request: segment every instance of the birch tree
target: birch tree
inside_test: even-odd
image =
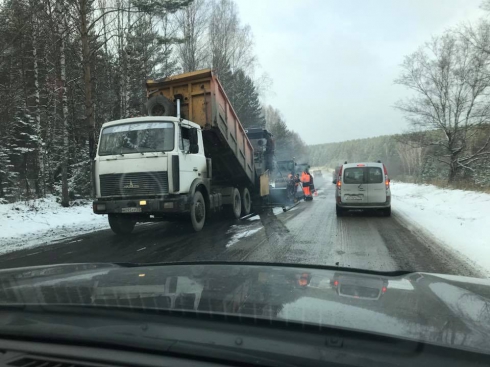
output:
[[[490,54],[472,45],[468,38],[451,32],[447,32],[427,43],[416,52],[406,57],[402,65],[401,75],[395,82],[414,91],[413,97],[397,102],[396,107],[403,112],[413,131],[432,132],[420,135],[422,139],[417,142],[420,146],[439,147],[433,152],[439,152],[435,159],[448,167],[448,183],[454,182],[460,173],[466,170],[474,171],[473,167],[481,158],[489,155],[490,136],[487,136],[481,146],[475,151],[469,150],[469,142],[481,131],[481,127],[490,122],[490,100],[488,96],[490,88],[490,80],[488,69]]]
[[[180,11],[176,15],[176,20],[179,30],[178,36],[183,40],[177,47],[180,64],[184,72],[188,72],[201,69],[208,63],[209,55],[206,39],[206,32],[208,28],[209,16],[209,3],[205,0],[195,0],[192,4]]]
[[[57,14],[56,29],[58,38],[59,48],[60,83],[61,104],[62,120],[62,140],[63,144],[62,155],[62,180],[61,201],[61,205],[65,207],[69,207],[68,175],[69,144],[68,137],[68,131],[69,127],[68,120],[68,104],[66,86],[66,68],[65,45],[65,41],[67,26],[66,19],[61,4],[61,0],[58,0],[56,6]]]
[[[38,15],[42,8],[31,0],[30,7],[33,10],[31,16],[31,28],[32,50],[33,72],[33,83],[34,89],[33,93],[34,99],[31,112],[34,122],[34,130],[37,138],[36,141],[37,174],[35,186],[37,197],[43,197],[45,194],[44,160],[44,155],[43,142],[41,128],[40,103],[39,69],[37,46],[38,48],[38,34],[40,30],[38,23]],[[35,10],[39,8],[39,12]]]
[[[212,2],[209,24],[209,38],[212,67],[221,79],[222,74],[229,69],[233,72],[240,69],[247,73],[252,73],[256,62],[256,58],[253,52],[253,39],[250,27],[246,25],[242,26],[240,22],[237,7],[234,1],[230,0],[220,0]]]

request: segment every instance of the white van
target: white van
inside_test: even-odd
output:
[[[391,201],[390,182],[386,167],[382,162],[373,163],[369,162],[367,163],[346,163],[340,167],[336,185],[336,212],[337,216],[342,216],[344,212],[350,209],[375,209],[380,210],[387,216],[391,216]]]

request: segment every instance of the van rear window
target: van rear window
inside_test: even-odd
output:
[[[367,177],[368,183],[383,183],[383,173],[381,169],[382,168],[374,167],[368,167],[367,170]]]
[[[344,184],[360,184],[364,182],[364,168],[362,167],[355,167],[351,168],[346,168],[344,172]]]

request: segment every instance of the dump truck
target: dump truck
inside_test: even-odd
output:
[[[271,134],[264,129],[254,130],[249,138],[218,79],[210,69],[172,76],[161,80],[150,80],[146,82],[148,116],[125,119],[102,124],[95,163],[94,178],[96,193],[93,210],[97,214],[108,214],[110,228],[117,234],[130,234],[136,223],[167,220],[188,220],[196,232],[202,229],[207,218],[215,212],[223,212],[233,219],[250,214],[253,206],[256,210],[264,205],[270,205],[268,199],[270,190],[269,175],[272,169],[273,143]],[[254,151],[254,145],[262,148]]]

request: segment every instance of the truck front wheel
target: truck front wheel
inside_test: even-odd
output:
[[[205,222],[206,216],[206,207],[204,198],[201,192],[197,191],[194,193],[192,205],[190,209],[191,213],[191,221],[193,229],[197,232],[202,230]]]
[[[113,214],[109,214],[109,224],[112,230],[115,234],[120,235],[130,234],[133,230],[135,226],[136,223],[137,222],[128,217]]]

